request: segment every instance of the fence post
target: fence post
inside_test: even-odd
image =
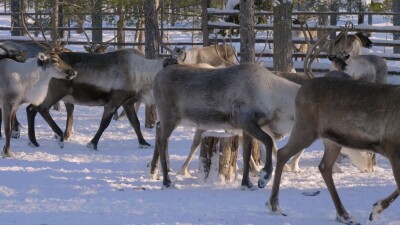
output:
[[[210,7],[210,0],[203,0],[202,3],[202,24],[203,42],[203,46],[209,46],[209,33],[208,24],[209,16],[208,18],[207,8]]]

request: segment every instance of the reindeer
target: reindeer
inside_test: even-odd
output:
[[[297,38],[305,38],[307,35],[307,40],[310,39],[316,38],[318,34],[319,33],[315,30],[311,31],[312,30],[308,30],[308,32],[305,32],[301,30],[292,30],[292,37]],[[297,53],[307,53],[307,51],[309,48],[307,43],[303,43],[305,44],[293,44],[294,52]],[[296,19],[294,19],[292,23],[294,24],[303,25],[307,22],[302,20]]]
[[[183,175],[189,177],[191,176],[189,172],[189,165],[196,151],[201,142],[201,134],[206,131],[203,129],[196,129],[190,149],[189,155],[188,156],[178,173]],[[277,76],[285,79],[295,83],[301,85],[310,80],[307,76],[289,72],[275,72],[274,74]],[[292,162],[285,167],[285,171],[293,171],[297,172],[301,170],[298,165],[300,158],[300,153],[298,156],[293,158]],[[333,77],[347,79],[352,79],[351,76],[341,71],[330,71],[323,76],[326,77]],[[274,139],[273,144],[272,153],[276,156],[277,149]],[[252,168],[256,168],[255,163],[251,158],[250,163],[252,164]],[[295,95],[291,96],[294,100]],[[265,164],[265,159],[261,158],[264,162]],[[291,121],[287,121],[288,125]],[[243,139],[240,139],[241,144]],[[294,112],[292,112],[292,113],[294,117]]]
[[[378,83],[387,83],[387,73],[388,69],[387,65],[386,60],[378,56],[374,55],[363,55],[351,56],[348,54],[337,53],[337,54],[328,56],[329,60],[334,64],[334,69],[345,72],[349,74],[356,80],[361,80]]]
[[[316,78],[303,85],[298,92],[296,99],[296,112],[294,126],[287,144],[278,151],[278,155],[274,180],[271,195],[267,204],[272,212],[283,214],[279,206],[279,188],[283,167],[288,159],[310,145],[318,138],[322,138],[325,148],[324,155],[319,166],[320,171],[330,193],[337,212],[337,221],[347,224],[359,224],[345,209],[336,190],[332,176],[332,168],[342,146],[348,147],[355,150],[366,149],[381,154],[389,159],[392,167],[397,187],[395,191],[388,197],[375,203],[369,219],[373,220],[397,198],[400,192],[400,156],[399,151],[400,145],[398,138],[400,131],[397,121],[399,117],[400,107],[400,85],[378,84],[360,81],[348,81],[332,78]]]
[[[10,151],[10,140],[14,117],[19,106],[24,103],[30,103],[33,105],[39,105],[45,98],[51,78],[55,78],[69,80],[73,79],[78,73],[74,70],[56,54],[53,53],[49,55],[40,52],[37,57],[29,60],[25,63],[19,63],[10,59],[4,59],[0,61],[0,72],[3,76],[0,76],[0,105],[5,118],[4,123],[6,139],[2,154],[3,157],[12,157],[12,153]]]
[[[29,105],[27,108],[28,120],[28,132],[31,146],[39,146],[35,138],[34,125],[34,119],[38,111],[54,131],[61,147],[63,147],[64,136],[61,130],[51,117],[49,113],[49,108],[61,99],[65,102],[74,103],[68,105],[73,108],[73,104],[77,104],[93,106],[104,106],[104,110],[99,129],[93,139],[88,143],[87,147],[97,149],[98,142],[102,134],[109,124],[114,112],[121,106],[127,111],[128,118],[135,131],[141,146],[151,146],[144,139],[141,133],[140,128],[139,121],[134,110],[134,103],[138,101],[149,102],[153,102],[152,97],[151,88],[155,75],[166,66],[172,63],[177,63],[175,59],[160,59],[154,60],[146,59],[138,55],[131,49],[124,49],[102,54],[70,52],[61,53],[60,57],[78,71],[80,75],[72,83],[57,79],[51,80],[49,90],[45,100],[40,105],[36,106]],[[73,116],[72,113],[67,119],[67,125],[65,133],[66,137],[70,136]]]
[[[193,48],[189,50],[185,51],[185,46],[181,48],[175,47],[172,51],[172,55],[177,58],[179,63],[192,64],[205,63],[210,65],[214,67],[224,67],[233,65],[238,63],[236,50],[233,46],[224,44],[225,45],[218,45],[210,46],[199,48]]]
[[[331,54],[334,54],[341,53],[345,52],[351,56],[355,56],[364,54],[363,53],[362,48],[364,47],[369,49],[373,47],[373,43],[369,36],[363,32],[358,32],[354,34],[349,34],[346,36],[343,35],[338,38],[333,44],[333,48]]]
[[[24,62],[26,61],[28,57],[28,53],[27,49],[24,48],[16,43],[9,41],[4,41],[4,42],[0,44],[0,49],[4,51],[4,54],[0,54],[0,60],[6,58],[8,58],[14,60],[18,62]],[[37,56],[37,55],[38,54],[34,55]]]
[[[153,158],[149,166],[150,176],[156,175],[159,156],[160,156],[163,173],[163,186],[167,188],[172,184],[168,175],[167,156],[168,139],[174,129],[180,124],[188,126],[193,126],[199,129],[216,129],[243,130],[243,156],[244,160],[242,185],[242,189],[254,189],[253,185],[249,179],[249,168],[251,136],[259,140],[264,144],[267,151],[263,176],[269,179],[272,174],[272,155],[273,139],[278,139],[289,133],[293,122],[294,106],[294,97],[300,86],[296,84],[276,76],[260,65],[246,63],[225,68],[213,69],[196,67],[189,65],[172,65],[159,72],[154,81],[153,91],[159,119],[159,124],[156,130],[156,140]]]

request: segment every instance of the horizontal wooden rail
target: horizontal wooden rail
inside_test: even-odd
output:
[[[353,31],[378,32],[381,33],[399,33],[400,31],[400,26],[376,26],[361,24],[357,25],[354,25],[354,29],[350,30]],[[220,22],[208,22],[208,27],[211,29],[239,29],[240,25],[232,23],[218,21]],[[318,30],[335,31],[339,31],[343,28],[340,26],[334,26],[330,25],[322,26],[320,25],[312,26],[310,24],[309,29],[312,30]],[[272,24],[256,24],[255,27],[256,30],[273,30],[274,25]],[[292,30],[302,30],[301,26],[299,25],[292,25]]]

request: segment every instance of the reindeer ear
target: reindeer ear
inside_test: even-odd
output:
[[[346,54],[344,57],[345,61],[346,60],[351,56],[348,54]]]
[[[48,58],[48,57],[45,53],[39,52],[38,55],[38,60],[42,61],[43,62],[47,60]]]
[[[85,46],[87,45],[83,46],[85,50],[86,51],[90,53],[91,51],[91,47],[89,46]]]

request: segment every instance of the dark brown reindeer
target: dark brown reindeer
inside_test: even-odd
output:
[[[241,186],[245,189],[254,189],[253,185],[249,179],[249,168],[251,136],[259,140],[264,144],[267,151],[266,162],[261,174],[263,182],[271,178],[272,172],[272,155],[273,139],[280,138],[289,133],[292,127],[294,111],[294,97],[299,89],[299,85],[278,77],[260,65],[254,64],[242,64],[234,66],[217,69],[201,68],[190,65],[174,65],[166,68],[157,75],[154,81],[153,91],[160,124],[157,127],[156,141],[153,158],[150,164],[150,175],[156,175],[158,162],[160,155],[163,174],[163,187],[170,187],[171,181],[168,175],[167,157],[168,153],[168,139],[174,129],[180,124],[194,127],[205,130],[212,129],[243,130],[243,177]],[[260,182],[258,186],[266,186]]]
[[[283,167],[288,159],[310,145],[317,139],[322,138],[325,150],[319,169],[330,193],[337,212],[337,221],[347,224],[359,224],[345,209],[336,190],[332,176],[332,168],[342,146],[349,147],[355,150],[360,149],[366,149],[381,154],[390,160],[397,186],[396,190],[388,197],[375,203],[369,220],[372,220],[381,213],[398,197],[400,188],[400,143],[398,139],[400,132],[400,127],[397,122],[400,115],[400,85],[378,84],[360,81],[347,81],[342,79],[328,78],[316,78],[304,84],[298,92],[296,99],[296,110],[294,126],[287,144],[279,150],[273,186],[268,205],[273,212],[283,214],[279,206],[279,188]]]

